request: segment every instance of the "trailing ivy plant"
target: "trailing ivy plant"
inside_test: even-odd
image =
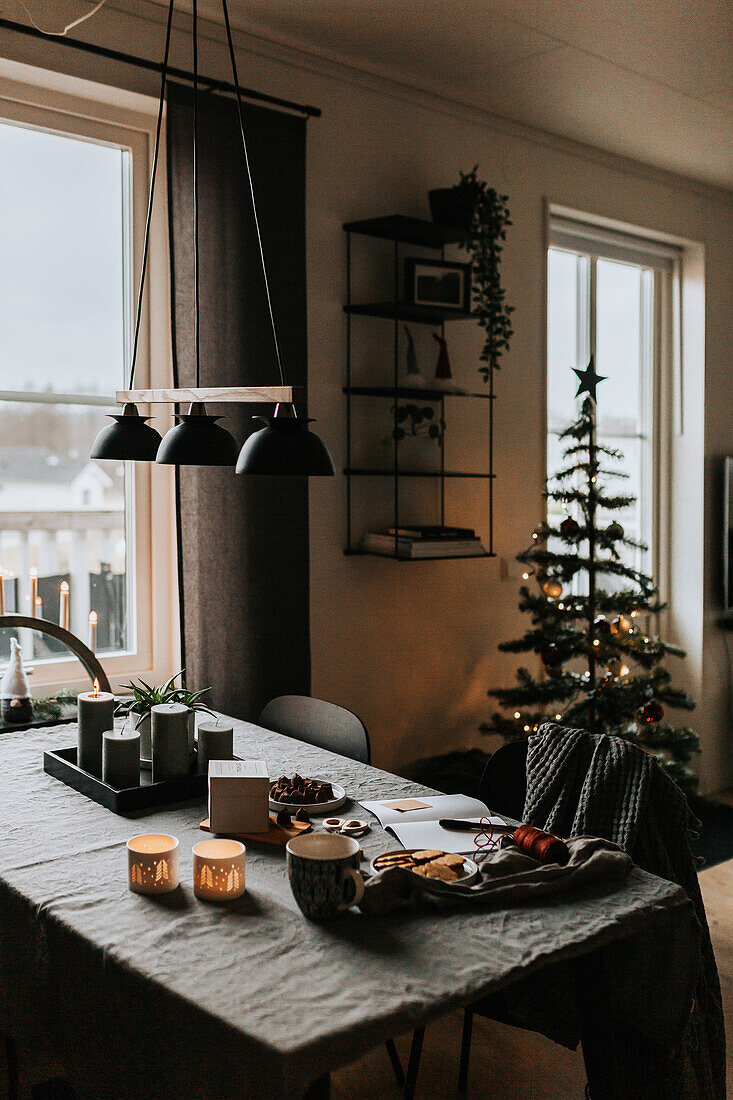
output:
[[[507,204],[508,196],[500,194],[485,181],[478,178],[477,164],[469,173],[460,172],[460,180],[455,189],[472,191],[475,200],[474,213],[470,233],[462,245],[470,253],[472,273],[472,293],[475,312],[480,326],[485,331],[485,342],[480,356],[481,364],[479,372],[487,382],[492,368],[500,369],[500,359],[509,348],[513,330],[511,319],[514,308],[506,303],[506,292],[501,280],[500,264],[507,228],[512,225]]]
[[[431,405],[421,406],[414,403],[407,403],[396,407],[392,406],[389,411],[395,416],[396,424],[389,435],[384,437],[381,441],[381,446],[385,449],[391,446],[393,440],[399,442],[408,437],[419,437],[428,438],[440,442],[445,432],[445,421],[442,417],[436,418],[435,410]]]

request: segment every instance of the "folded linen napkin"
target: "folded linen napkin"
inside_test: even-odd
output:
[[[623,878],[634,864],[629,856],[613,843],[593,837],[578,837],[567,841],[571,857],[566,865],[541,864],[515,847],[508,847],[491,852],[481,865],[481,881],[468,885],[424,878],[405,868],[390,868],[368,879],[359,909],[364,913],[377,916],[399,908],[420,907],[444,908],[465,904],[482,904],[492,907],[505,906],[573,889],[598,880],[614,881]]]

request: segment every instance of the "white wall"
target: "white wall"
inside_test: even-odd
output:
[[[686,602],[684,630],[672,620],[672,633],[692,638],[697,647],[686,678],[703,700],[694,723],[705,739],[701,770],[705,787],[720,787],[730,779],[728,732],[728,670],[724,638],[714,622],[719,611],[720,457],[733,448],[729,367],[733,327],[729,290],[733,277],[733,222],[730,196],[579,145],[433,99],[279,50],[258,55],[242,48],[240,77],[247,85],[321,106],[324,117],[309,124],[308,189],[310,409],[340,471],[344,455],[345,244],[341,224],[351,219],[396,212],[427,217],[427,190],[454,182],[459,171],[478,163],[484,176],[509,196],[513,222],[503,264],[509,299],[516,307],[514,340],[496,388],[496,546],[506,560],[527,544],[543,512],[545,333],[545,203],[549,201],[702,243],[705,253],[705,319],[704,434],[697,428],[688,445],[705,456],[704,502],[700,510],[690,501],[691,524],[704,512],[704,528],[690,535],[695,554],[704,547],[704,609],[693,599]],[[527,626],[517,609],[517,581],[501,579],[500,561],[455,561],[413,564],[343,556],[345,484],[340,477],[311,483],[313,692],[358,711],[371,730],[376,764],[396,769],[428,753],[482,743],[477,727],[492,711],[486,688],[511,682],[514,659],[497,654],[496,645]],[[0,49],[7,56],[144,91],[154,91],[153,77],[74,54],[54,45],[22,43],[6,34]],[[86,31],[100,41],[156,56],[163,33],[111,10]],[[391,361],[388,323],[355,321],[355,339],[364,338],[362,377],[376,380]],[[471,326],[455,325],[448,334],[455,375],[466,384],[479,380],[474,368],[481,335]],[[451,461],[471,468],[485,456],[482,419],[466,412],[466,422],[456,419]],[[358,530],[386,517],[388,483],[375,480],[356,489],[355,518]],[[453,490],[457,506],[447,519],[485,528],[485,504],[480,483]],[[355,244],[366,265],[365,295],[376,290],[381,270],[374,262],[379,245]],[[220,41],[204,43],[202,65],[208,73],[227,75]],[[369,412],[367,423],[374,441],[387,430],[386,403],[380,414]],[[685,568],[675,571],[676,584],[685,585]]]

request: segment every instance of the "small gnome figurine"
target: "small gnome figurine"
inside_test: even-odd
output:
[[[406,373],[400,380],[400,386],[419,389],[425,389],[429,388],[429,384],[426,378],[420,373],[416,355],[413,337],[408,327],[403,325],[407,337],[406,360]]]
[[[10,659],[0,686],[0,715],[5,723],[21,724],[30,721],[33,715],[33,702],[28,681],[23,664],[20,644],[14,636],[11,640],[11,650]]]
[[[436,333],[432,333],[439,345],[439,350],[435,373],[434,388],[452,392],[455,388],[452,378],[450,360],[449,358],[446,339]]]

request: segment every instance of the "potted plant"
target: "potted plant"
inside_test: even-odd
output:
[[[445,420],[436,416],[436,410],[430,405],[422,406],[409,402],[397,406],[395,418],[397,422],[390,433],[380,440],[380,446],[385,450],[399,443],[399,454],[402,460],[401,466],[414,466],[421,468],[421,460],[424,453],[422,449],[424,440],[434,440],[440,445],[445,429]],[[395,410],[393,405],[390,410],[394,414]],[[421,441],[416,445],[410,441]]]
[[[210,714],[214,713],[202,702],[202,697],[211,691],[210,687],[194,692],[189,691],[183,681],[177,688],[174,681],[186,671],[181,669],[162,685],[152,686],[141,680],[123,686],[132,693],[133,700],[126,708],[126,714],[136,715],[135,726],[141,733],[140,748],[141,762],[150,763],[152,759],[151,738],[151,710],[153,706],[164,703],[181,703],[189,707],[191,711],[189,719],[189,744],[193,750],[196,711],[202,710]],[[121,710],[125,709],[124,703]]]
[[[472,273],[472,296],[475,315],[486,336],[480,357],[481,363],[479,370],[486,382],[494,368],[499,368],[502,355],[508,350],[513,332],[511,316],[515,308],[506,304],[506,293],[501,280],[500,264],[507,228],[512,225],[507,204],[508,196],[500,194],[478,177],[478,165],[469,172],[460,174],[460,182],[453,187],[430,192],[431,211],[434,221],[465,230],[466,236],[461,246],[470,253]]]

